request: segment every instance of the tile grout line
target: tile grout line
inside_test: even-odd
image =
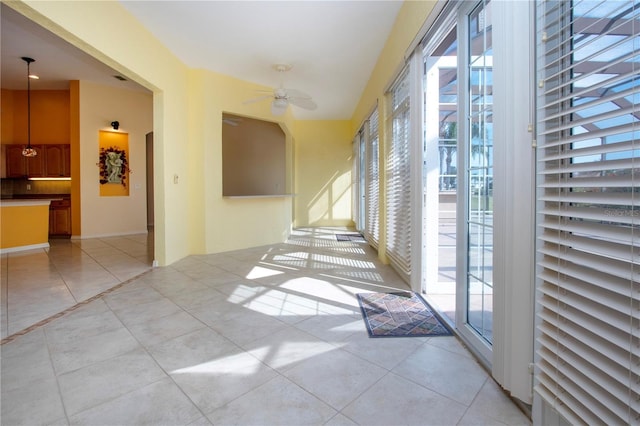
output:
[[[105,402],[113,401],[143,389],[161,382],[165,380],[170,380],[191,403],[202,416],[204,418],[208,419],[206,415],[197,403],[193,400],[175,380],[171,374],[163,367],[153,355],[145,344],[131,331],[129,327],[108,302],[104,301],[106,306],[120,323],[121,325],[137,343],[142,351],[147,355],[165,376],[147,384],[138,389],[134,389],[114,397]],[[152,284],[147,284],[147,288],[154,290],[163,297],[180,308],[182,312],[186,313],[196,320],[203,324],[204,327],[210,328],[208,325],[190,313],[158,290],[154,288]],[[150,271],[146,271],[143,273],[126,281],[126,283],[140,278]],[[75,414],[77,415],[83,412],[99,406],[105,403],[104,401],[94,406],[85,409]],[[115,289],[109,289],[104,295],[109,293]],[[124,284],[117,287],[122,288]],[[120,356],[123,354],[113,356],[115,357]]]
[[[115,291],[123,287],[133,281],[151,272],[151,270],[147,270],[136,276],[122,282],[98,294],[76,304],[60,312],[38,322],[22,330],[4,338],[0,342],[0,346],[13,341],[17,338],[43,326],[48,324],[54,320],[64,316],[87,304]]]
[[[81,245],[77,245],[80,249],[83,252],[114,278],[118,281],[121,279],[117,276],[98,259],[99,256],[93,255],[84,249]],[[101,238],[98,238],[99,241],[114,249],[123,254],[137,261],[139,261],[138,259],[114,245],[108,242]],[[130,278],[136,278],[137,276]],[[139,262],[144,263],[145,262]]]
[[[4,267],[0,267],[3,275],[6,274],[6,277],[3,277],[0,290],[2,293],[0,296],[0,301],[3,301],[2,306],[0,306],[0,311],[2,311],[3,320],[0,321],[0,323],[4,323],[4,329],[0,331],[0,333],[8,335],[9,325],[8,301],[9,273],[9,255],[7,252],[6,256],[3,255],[0,262],[6,262],[6,265]]]
[[[49,338],[45,330],[43,330],[42,334],[44,342],[47,352],[52,372],[54,376],[57,390],[58,390],[58,395],[60,402],[67,424],[69,424],[69,416],[65,402],[63,397],[63,393],[61,387],[60,388],[59,376],[56,370],[49,343]],[[1,343],[4,344],[4,342]]]

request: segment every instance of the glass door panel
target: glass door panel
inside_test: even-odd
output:
[[[493,61],[491,29],[491,6],[489,1],[482,1],[468,16],[468,58],[468,111],[467,152],[468,156],[466,173],[468,197],[466,201],[467,211],[466,227],[467,235],[467,262],[466,285],[467,294],[466,313],[467,324],[483,339],[488,343],[492,343],[493,289],[493,127],[492,72]]]
[[[427,299],[460,333],[473,348],[486,359],[490,359],[493,336],[493,78],[493,63],[491,9],[490,0],[484,0],[474,4],[462,2],[449,21],[451,26],[425,46],[424,57],[425,116],[424,198],[424,291]]]
[[[425,281],[424,290],[428,301],[441,313],[444,318],[454,324],[456,309],[456,249],[457,245],[456,222],[458,178],[458,48],[456,27],[452,26],[449,30],[443,33],[443,38],[425,49],[425,109],[424,207],[425,213]]]

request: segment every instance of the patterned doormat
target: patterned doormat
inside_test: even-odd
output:
[[[421,296],[412,292],[399,292],[397,293],[359,293],[357,296],[370,337],[413,337],[436,336],[447,336],[452,334],[447,326],[436,316],[431,308]]]

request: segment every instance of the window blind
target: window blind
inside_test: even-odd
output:
[[[537,380],[535,391],[572,424],[640,424],[640,183],[640,1],[541,1],[536,2],[537,42],[536,66],[538,79],[537,122],[538,197],[537,298],[539,309]]]
[[[410,127],[410,95],[409,66],[400,75],[390,90],[389,97],[391,108],[390,122],[391,138],[386,157],[386,196],[387,214],[386,218],[387,254],[392,265],[408,280],[411,272],[411,212]]]
[[[379,126],[378,109],[376,108],[369,118],[368,124],[365,128],[366,145],[365,152],[366,161],[365,198],[365,228],[363,234],[365,238],[374,248],[378,248],[380,234],[379,215],[379,193],[380,189],[379,172]]]
[[[352,195],[351,199],[352,215],[352,219],[355,224],[356,230],[362,230],[363,225],[360,220],[360,202],[362,195],[360,181],[361,183],[362,164],[361,141],[363,136],[361,129],[356,135],[352,143],[352,154],[353,162],[352,160],[351,181]]]

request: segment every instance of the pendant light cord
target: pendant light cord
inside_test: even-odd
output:
[[[28,143],[27,144],[27,148],[31,149],[30,139],[31,123],[30,117],[31,113],[30,100],[31,96],[30,87],[30,62],[32,61],[27,60],[27,80],[28,84],[27,99],[28,112],[27,119],[27,134],[28,138],[27,139]]]
[[[37,155],[37,151],[31,147],[31,92],[30,85],[31,77],[30,68],[30,64],[35,61],[33,58],[27,57],[21,57],[27,64],[27,145],[23,152],[23,156],[28,157],[33,157]]]

